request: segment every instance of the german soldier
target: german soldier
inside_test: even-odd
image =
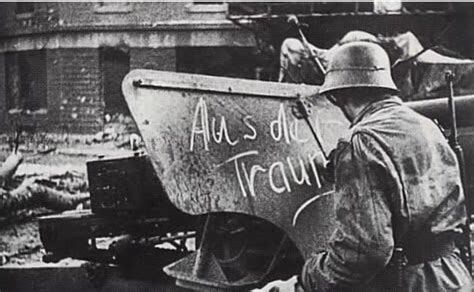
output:
[[[339,143],[332,155],[332,166],[327,169],[334,180],[337,224],[326,251],[315,255],[308,259],[304,265],[299,281],[305,291],[472,291],[471,276],[462,261],[455,241],[457,226],[467,223],[463,190],[456,157],[442,133],[434,123],[405,106],[396,95],[397,89],[391,77],[389,59],[385,51],[378,44],[362,41],[355,41],[340,45],[331,55],[326,76],[320,92],[341,109],[351,124],[350,140]],[[295,278],[278,284],[287,288],[289,283],[294,284]]]

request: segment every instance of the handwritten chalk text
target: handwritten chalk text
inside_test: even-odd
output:
[[[265,159],[267,165],[262,165],[254,162],[260,154],[258,150],[253,150],[252,144],[261,145],[271,141],[289,145],[293,143],[305,143],[312,141],[310,136],[302,137],[299,128],[300,121],[286,114],[284,103],[280,103],[278,110],[274,118],[265,125],[258,127],[252,116],[248,114],[241,119],[242,127],[234,123],[229,127],[225,116],[216,117],[210,116],[207,105],[204,99],[200,98],[195,108],[192,123],[190,138],[190,152],[199,150],[210,151],[210,145],[226,144],[232,147],[243,141],[251,142],[243,148],[250,149],[232,156],[224,161],[219,167],[229,164],[233,165],[235,176],[243,197],[256,197],[258,192],[263,186],[267,186],[275,194],[290,193],[295,186],[302,185],[321,187],[316,161],[323,156],[316,148],[312,154],[301,157],[281,157],[281,153],[275,153],[275,161]],[[264,134],[264,141],[254,142],[259,137],[259,131]],[[316,118],[315,127],[319,133],[319,124]],[[216,151],[220,148],[211,148]]]
[[[225,117],[221,117],[219,129],[216,129],[216,118],[214,117],[211,118],[211,128],[209,124],[208,110],[205,101],[201,98],[197,104],[195,109],[192,127],[190,145],[190,150],[193,151],[194,147],[195,139],[197,139],[198,135],[201,135],[205,151],[209,151],[209,144],[211,141],[211,136],[215,143],[220,144],[224,137],[226,143],[233,146],[238,143],[238,139],[232,139],[229,134]]]
[[[242,195],[245,197],[249,196],[256,197],[256,180],[263,184],[267,180],[272,191],[279,194],[292,191],[291,184],[312,186],[312,180],[319,189],[321,184],[315,160],[321,153],[317,152],[305,158],[292,159],[288,157],[283,161],[275,161],[267,167],[259,164],[252,164],[245,162],[245,158],[258,155],[259,151],[251,150],[240,153],[226,160],[222,165],[229,163],[233,163],[237,179]],[[311,167],[309,171],[305,166],[309,164]],[[289,169],[290,175],[288,175],[286,169]],[[281,185],[275,183],[280,181]]]

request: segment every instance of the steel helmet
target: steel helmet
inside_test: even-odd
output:
[[[319,93],[324,93],[338,89],[358,87],[383,88],[397,91],[397,88],[392,79],[390,69],[390,63],[388,55],[380,45],[371,42],[361,41],[356,41],[345,43],[335,48],[330,57],[324,83],[321,87]]]
[[[358,41],[363,41],[375,43],[380,43],[380,42],[377,38],[377,37],[370,33],[363,31],[358,30],[354,30],[347,33],[342,37],[338,43],[338,45],[340,45],[351,42]]]

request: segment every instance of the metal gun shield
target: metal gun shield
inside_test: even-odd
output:
[[[333,186],[323,181],[316,163],[322,160],[321,152],[304,120],[298,120],[292,113],[292,108],[298,97],[303,97],[313,105],[310,120],[321,138],[323,147],[328,151],[335,147],[338,140],[348,134],[348,124],[340,111],[324,98],[317,95],[319,87],[313,86],[279,83],[147,70],[134,70],[125,77],[122,87],[127,103],[140,131],[156,172],[171,202],[182,211],[195,215],[213,212],[234,212],[247,214],[265,219],[284,230],[295,243],[305,257],[324,247],[334,228]]]

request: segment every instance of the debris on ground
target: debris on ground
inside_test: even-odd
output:
[[[7,264],[15,264],[22,265],[41,261],[44,252],[39,235],[37,218],[42,216],[49,215],[67,210],[90,208],[87,178],[84,160],[91,157],[71,158],[66,155],[58,154],[55,147],[51,147],[40,155],[36,154],[41,152],[35,150],[27,152],[22,155],[20,151],[12,152],[7,149],[8,155],[3,153],[4,162],[0,166],[0,266]],[[32,161],[41,163],[30,163]]]
[[[0,167],[0,186],[3,187],[12,177],[16,171],[23,160],[23,156],[18,152],[10,154],[4,162]]]
[[[44,253],[42,250],[42,246],[39,234],[38,223],[34,220],[16,222],[11,220],[8,225],[0,227],[0,265],[11,264],[15,264],[22,265],[31,262],[40,262]]]
[[[12,179],[13,176],[23,159],[21,154],[19,152],[10,154],[0,168],[0,181],[3,185],[0,189],[0,214],[8,214],[26,208],[36,206],[42,206],[55,211],[61,211],[73,209],[79,204],[89,199],[89,195],[86,192],[86,184],[85,180],[78,182],[73,174],[69,172],[51,177],[34,176],[30,177],[23,177]]]
[[[143,146],[141,142],[141,137],[137,134],[138,130],[131,116],[121,113],[117,113],[112,115],[108,114],[105,117],[105,121],[104,130],[97,132],[88,144],[97,143],[102,143],[113,142],[116,148],[125,148],[133,150],[139,146]]]
[[[12,212],[29,207],[38,206],[42,206],[55,211],[62,211],[74,209],[79,204],[89,199],[89,193],[80,193],[72,194],[66,191],[61,191],[45,185],[48,184],[55,184],[47,178],[29,178],[24,180],[19,186],[9,191],[0,188],[0,214],[3,214]]]

